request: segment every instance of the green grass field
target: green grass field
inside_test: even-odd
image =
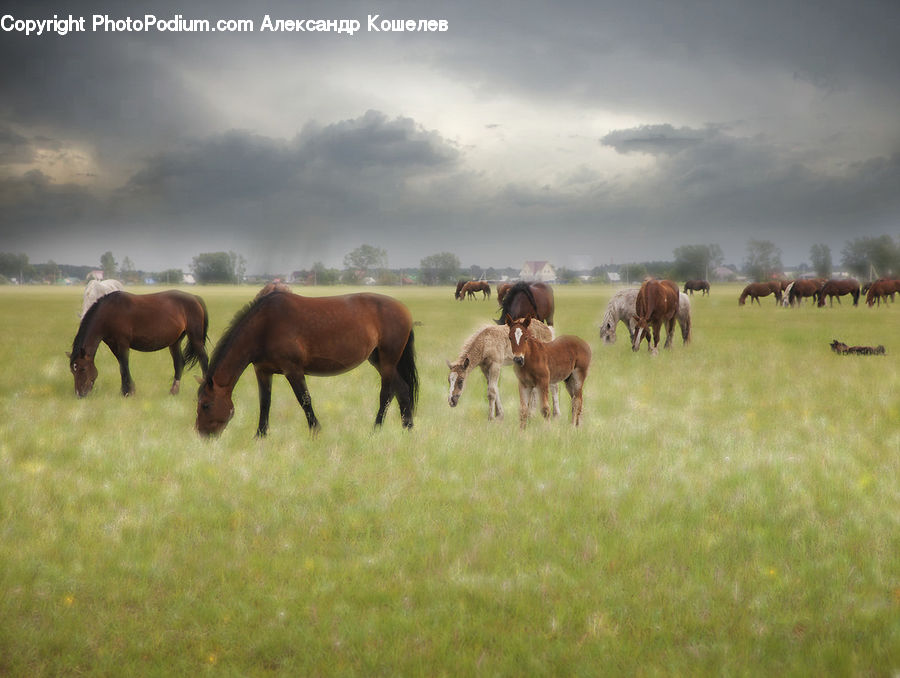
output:
[[[284,379],[276,378],[268,439],[256,441],[257,394],[251,370],[235,389],[236,416],[220,438],[202,441],[193,430],[196,401],[191,371],[179,396],[168,396],[171,368],[168,352],[131,355],[136,397],[121,398],[117,365],[104,346],[98,354],[99,378],[89,398],[76,400],[65,356],[76,331],[81,289],[1,288],[0,302],[0,676],[228,675],[233,676],[657,676],[898,676],[900,666],[900,306],[781,309],[769,298],[760,306],[737,307],[739,287],[718,285],[709,297],[693,296],[694,343],[651,356],[632,353],[621,325],[616,346],[600,346],[596,329],[613,287],[557,287],[557,330],[586,338],[595,354],[585,390],[584,427],[574,431],[565,420],[534,419],[520,432],[515,375],[508,367],[500,380],[506,420],[489,423],[483,378],[474,374],[456,410],[446,404],[446,365],[476,326],[496,316],[496,302],[453,302],[452,289],[396,288],[381,290],[406,302],[415,317],[421,392],[414,430],[402,432],[395,404],[382,430],[373,431],[379,379],[367,364],[341,377],[308,380],[322,432],[311,439],[301,410]],[[256,288],[197,288],[209,306],[211,347]],[[831,340],[887,346],[884,357],[835,356],[828,347]]]

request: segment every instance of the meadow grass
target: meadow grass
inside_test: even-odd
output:
[[[497,316],[495,301],[453,302],[451,289],[388,288],[414,312],[421,391],[414,430],[402,432],[395,404],[381,430],[373,431],[379,379],[368,365],[338,377],[308,379],[322,433],[310,438],[301,409],[283,378],[275,379],[269,437],[256,441],[257,395],[251,372],[235,388],[236,417],[217,440],[201,440],[193,431],[196,397],[190,377],[177,397],[167,395],[172,371],[168,353],[131,354],[136,396],[122,399],[116,362],[104,347],[98,355],[99,378],[89,398],[76,400],[65,356],[77,328],[80,289],[0,288],[0,674],[13,676],[118,675],[499,675],[797,675],[898,675],[900,668],[900,346],[895,341],[900,306],[777,309],[770,297],[762,306],[737,307],[738,286],[714,286],[711,297],[693,296],[694,340],[654,356],[632,353],[622,326],[615,346],[600,346],[596,327],[613,287],[557,287],[557,330],[588,339],[594,352],[581,430],[571,429],[565,392],[560,421],[533,420],[520,432],[515,377],[510,369],[500,379],[506,419],[489,423],[483,378],[474,374],[457,408],[448,408],[445,364],[475,328]],[[255,288],[196,288],[210,306],[212,344]],[[828,343],[885,344],[887,356],[835,356]]]

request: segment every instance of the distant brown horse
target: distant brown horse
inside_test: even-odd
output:
[[[514,284],[511,283],[501,283],[497,285],[497,292],[496,296],[498,304],[502,304],[505,297]]]
[[[537,389],[541,399],[541,412],[545,419],[549,418],[551,411],[549,393],[550,384],[563,381],[571,398],[571,423],[576,427],[580,425],[583,406],[583,388],[591,361],[591,348],[585,341],[576,336],[564,335],[549,342],[542,342],[533,336],[530,328],[532,320],[530,316],[513,320],[508,314],[505,321],[509,328],[509,338],[513,356],[514,370],[519,381],[520,407],[520,427],[525,429],[530,411],[530,400],[533,389]]]
[[[818,294],[818,307],[824,307],[826,296],[829,297],[829,304],[833,305],[834,298],[837,297],[840,304],[840,296],[848,294],[852,296],[854,306],[858,305],[860,294],[860,285],[858,281],[852,278],[846,279],[832,279],[827,281],[822,287]]]
[[[396,395],[399,404],[402,426],[411,428],[418,387],[411,314],[405,305],[387,296],[365,293],[313,298],[290,293],[272,292],[253,301],[237,314],[215,348],[198,395],[196,429],[203,435],[217,434],[223,430],[233,415],[232,392],[238,380],[249,364],[254,365],[259,391],[259,417],[257,437],[267,434],[273,374],[284,374],[305,413],[310,431],[319,429],[306,383],[306,376],[333,376],[348,371],[368,359],[380,373],[381,386],[375,424],[381,426],[388,405]]]
[[[895,293],[900,292],[900,280],[883,278],[872,282],[866,294],[866,304],[871,307],[876,303],[880,306],[882,299],[886,302],[889,299],[893,301]]]
[[[208,362],[205,346],[209,320],[205,304],[200,297],[175,290],[144,295],[135,295],[122,291],[115,291],[99,298],[87,311],[82,319],[68,356],[77,396],[84,397],[91,391],[98,374],[94,361],[100,342],[107,345],[119,363],[122,396],[134,394],[134,385],[129,368],[129,349],[148,352],[169,348],[173,360],[174,378],[169,393],[177,395],[184,366],[199,362],[205,375]],[[187,340],[183,353],[180,348],[180,341],[186,334]]]
[[[818,301],[819,293],[826,281],[822,278],[814,278],[812,279],[798,279],[790,286],[789,299],[789,305],[794,306],[795,302],[799,305],[803,298],[811,297],[814,302]]]
[[[692,280],[686,280],[683,290],[686,293],[690,292],[691,296],[693,296],[694,291],[700,291],[704,295],[709,295],[710,286],[708,281],[700,279],[696,279]]]
[[[505,324],[506,315],[516,318],[520,318],[531,315],[549,326],[553,326],[554,302],[554,296],[552,288],[544,282],[529,283],[520,281],[514,284],[507,292],[502,301],[500,318],[495,322],[499,325]]]
[[[758,305],[761,305],[759,299],[771,294],[775,295],[776,305],[782,302],[782,294],[781,283],[778,281],[770,282],[758,282],[747,284],[739,297],[739,305],[744,305],[747,297],[751,297],[751,302],[756,301]]]
[[[675,283],[669,280],[661,280],[649,279],[642,284],[635,301],[635,313],[634,318],[635,324],[632,345],[633,352],[639,351],[643,338],[647,339],[649,351],[655,356],[658,352],[658,345],[660,337],[662,324],[665,323],[667,334],[664,348],[671,348],[674,327],[679,308],[679,301],[680,293]]]
[[[491,289],[490,284],[485,281],[469,281],[464,284],[459,293],[458,299],[461,300],[466,297],[474,300],[476,292],[483,292],[483,300],[491,297]]]

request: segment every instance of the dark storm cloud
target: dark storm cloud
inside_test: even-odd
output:
[[[235,131],[191,142],[185,148],[156,155],[131,178],[118,197],[123,201],[177,212],[229,208],[232,203],[260,203],[288,199],[294,204],[305,206],[305,212],[321,202],[322,191],[331,198],[324,203],[344,207],[345,214],[366,210],[361,197],[385,194],[394,199],[397,186],[412,177],[420,178],[431,171],[453,168],[458,152],[437,134],[423,129],[409,118],[389,119],[380,112],[370,111],[358,118],[325,125],[309,123],[293,141],[273,139],[243,131]],[[330,207],[328,213],[340,212]]]

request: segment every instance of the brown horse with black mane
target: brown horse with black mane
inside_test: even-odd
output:
[[[483,292],[483,300],[491,297],[491,289],[490,284],[485,281],[468,281],[463,285],[458,294],[458,300],[462,300],[464,298],[474,299],[476,292]]]
[[[818,293],[818,307],[825,307],[825,296],[829,297],[829,305],[833,305],[834,298],[837,297],[840,304],[840,296],[850,294],[852,297],[854,306],[858,305],[860,294],[860,285],[858,281],[852,278],[846,279],[832,279],[827,281],[822,287]]]
[[[700,291],[704,295],[709,295],[710,286],[708,281],[700,279],[696,279],[692,280],[686,280],[683,290],[686,293],[690,292],[691,296],[693,296],[694,291]]]
[[[744,305],[747,297],[751,297],[751,305],[754,300],[760,306],[761,305],[760,298],[774,293],[776,304],[782,303],[782,289],[780,281],[773,281],[771,282],[758,282],[747,284],[739,297],[739,305]]]
[[[513,318],[521,318],[530,315],[545,323],[549,326],[553,326],[554,302],[554,296],[552,288],[545,283],[541,282],[530,283],[521,281],[514,284],[506,293],[502,301],[500,318],[495,322],[499,325],[505,324],[505,319],[507,315]]]
[[[790,287],[789,297],[788,301],[790,306],[794,306],[795,302],[799,305],[802,299],[810,296],[814,302],[818,302],[819,294],[826,281],[822,278],[814,278],[810,279],[797,279]]]
[[[866,293],[866,304],[871,307],[876,303],[880,306],[882,299],[886,303],[889,298],[893,302],[895,292],[900,292],[900,280],[883,278],[875,281],[870,284]]]
[[[648,344],[648,349],[652,355],[657,355],[662,323],[665,323],[667,334],[664,348],[671,348],[674,327],[679,308],[680,295],[679,290],[675,283],[669,280],[661,280],[649,279],[642,284],[635,301],[635,325],[632,346],[633,351],[639,352],[642,340],[646,337]],[[651,344],[651,329],[653,340]]]
[[[208,329],[208,315],[204,301],[200,297],[175,290],[171,290],[145,295],[135,295],[122,291],[115,291],[99,298],[85,313],[75,337],[69,359],[77,396],[84,397],[91,391],[98,373],[94,361],[100,343],[105,342],[119,363],[122,395],[127,397],[135,392],[129,368],[129,348],[149,353],[169,347],[174,367],[174,379],[169,393],[177,395],[184,366],[199,362],[205,375],[208,362],[205,346]],[[183,353],[180,348],[181,339],[188,336]]]
[[[365,293],[315,298],[276,291],[256,299],[236,315],[214,350],[207,373],[198,393],[196,429],[203,435],[217,434],[223,430],[233,415],[232,391],[247,365],[253,364],[259,389],[259,417],[257,437],[267,434],[273,374],[284,374],[305,413],[310,431],[319,429],[306,383],[306,376],[333,376],[348,371],[368,359],[381,375],[381,386],[375,424],[380,427],[390,401],[397,397],[403,427],[413,427],[413,413],[418,393],[418,385],[411,314],[405,305],[387,296]]]

